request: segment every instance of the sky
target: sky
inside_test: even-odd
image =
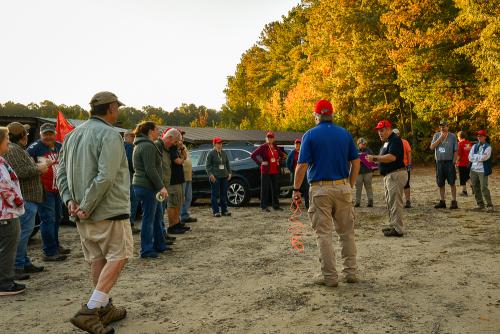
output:
[[[256,42],[265,24],[278,20],[301,0],[55,0],[16,0],[12,1],[0,1],[0,31],[2,50],[0,54],[0,103],[11,101],[25,104],[49,100],[57,104],[79,105],[86,109],[93,94],[99,91],[106,90],[114,92],[126,105],[138,108],[149,104],[170,111],[184,103],[192,103],[219,110],[225,99],[223,91],[226,86],[228,76],[233,74],[242,54]]]

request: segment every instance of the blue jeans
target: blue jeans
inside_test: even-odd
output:
[[[184,202],[181,208],[181,220],[186,219],[190,217],[189,209],[192,201],[192,181],[186,181],[184,184]]]
[[[33,231],[35,224],[35,218],[37,213],[38,207],[37,203],[26,201],[24,204],[25,212],[20,218],[20,225],[21,229],[19,242],[17,247],[15,263],[15,269],[22,269],[26,266],[31,266],[31,261],[27,255],[27,251],[28,243],[30,236]]]
[[[143,211],[141,229],[141,248],[140,252],[141,256],[147,255],[154,252],[160,252],[166,250],[167,246],[163,232],[163,203],[156,200],[156,193],[150,189],[138,186],[134,186],[135,193],[142,206]]]
[[[210,182],[211,190],[211,203],[213,214],[220,213],[219,209],[219,205],[222,212],[228,212],[227,205],[227,200],[228,178],[216,178],[216,180],[214,183]],[[219,198],[219,203],[217,202]]]
[[[131,208],[130,217],[130,221],[131,225],[134,225],[136,216],[137,216],[138,200],[134,190],[134,188],[131,184],[130,189],[130,200]]]
[[[43,251],[46,256],[53,256],[58,254],[59,250],[59,241],[58,236],[59,226],[59,222],[61,218],[61,201],[59,193],[45,192],[45,201],[38,206],[38,212],[41,220],[40,229],[43,246]]]

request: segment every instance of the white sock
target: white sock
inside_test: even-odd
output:
[[[90,309],[100,308],[107,305],[109,302],[109,295],[96,289],[95,289],[89,300],[86,306]]]

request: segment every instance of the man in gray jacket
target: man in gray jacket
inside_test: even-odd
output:
[[[70,215],[75,218],[85,258],[90,264],[94,290],[87,304],[84,304],[70,321],[75,326],[90,333],[103,334],[111,331],[110,323],[124,318],[127,314],[125,308],[117,308],[112,304],[109,294],[128,258],[132,257],[133,249],[133,240],[129,222],[130,204],[129,200],[130,180],[127,160],[121,136],[113,127],[118,118],[118,108],[123,105],[112,92],[99,92],[91,99],[91,118],[66,136],[60,156],[60,163],[57,173],[57,186]]]
[[[213,140],[214,149],[208,154],[205,167],[208,175],[211,188],[211,204],[214,217],[229,216],[231,215],[227,207],[227,202],[226,198],[227,194],[228,184],[231,178],[231,170],[228,158],[226,152],[222,148],[222,139],[216,136]]]

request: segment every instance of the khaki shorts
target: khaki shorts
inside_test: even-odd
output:
[[[167,190],[169,195],[168,197],[167,204],[167,208],[179,208],[183,205],[184,199],[183,184],[178,184],[176,185],[170,185]]]
[[[85,260],[90,263],[97,260],[104,259],[108,261],[115,261],[127,259],[133,257],[133,241],[130,221],[128,220],[118,220],[114,221],[108,220],[97,222],[87,222],[83,223],[79,222],[76,223],[80,238]]]

